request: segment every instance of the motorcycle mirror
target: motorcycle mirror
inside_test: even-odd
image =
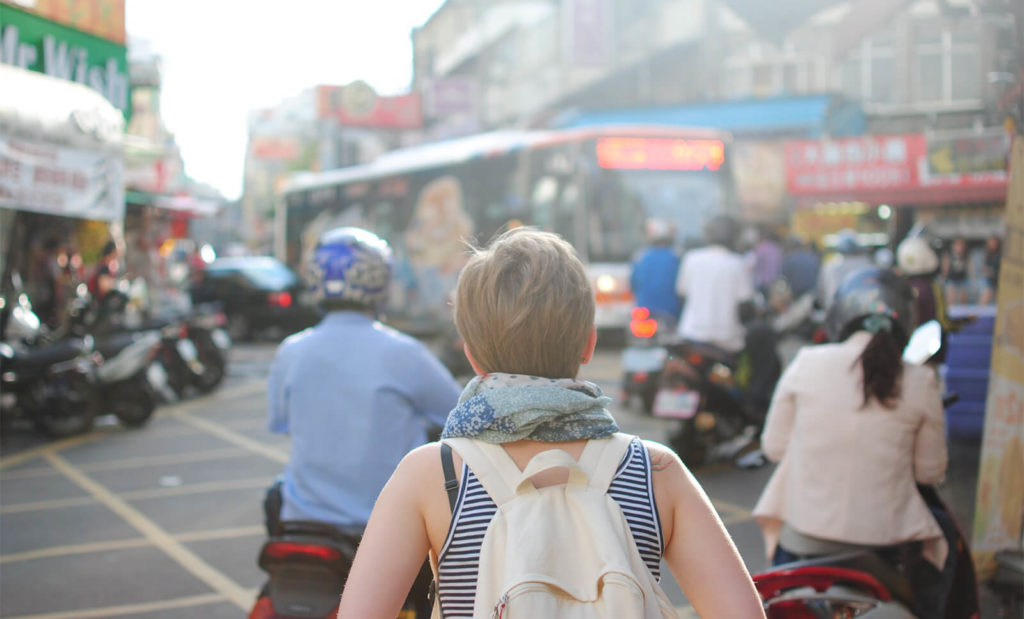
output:
[[[903,360],[907,363],[913,365],[920,365],[928,361],[941,347],[942,328],[936,320],[931,320],[922,324],[913,332],[903,353]]]

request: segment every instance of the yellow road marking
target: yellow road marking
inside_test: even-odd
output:
[[[29,502],[9,505],[0,507],[0,515],[6,514],[53,509],[58,509],[96,504],[96,499],[90,496],[61,499]]]
[[[42,456],[44,451],[52,451],[61,450],[98,439],[110,431],[102,430],[95,430],[88,433],[61,440],[55,443],[51,443],[26,450],[15,455],[4,458],[0,458],[0,471],[33,459]]]
[[[81,544],[58,546],[23,552],[0,555],[0,564],[10,563],[45,558],[97,552],[103,552],[152,546],[152,542],[143,538],[133,538],[135,539],[118,540],[85,544]]]
[[[288,454],[282,450],[265,444],[234,431],[221,424],[183,412],[179,411],[172,414],[181,420],[229,442],[255,453],[262,455],[270,459],[284,464],[288,463]]]
[[[147,538],[133,538],[132,539],[114,540],[102,542],[58,546],[17,553],[12,553],[0,556],[0,564],[71,555],[104,552],[143,547],[152,547],[153,543]],[[204,530],[185,533],[172,536],[175,540],[185,543],[201,541],[213,541],[257,536],[262,538],[266,533],[264,526],[254,525],[252,526]]]
[[[264,477],[190,484],[174,487],[121,492],[118,496],[127,501],[217,492],[229,490],[252,488],[268,488],[274,481],[274,476]]]
[[[204,605],[225,601],[224,595],[216,594],[206,594],[197,596],[185,597],[163,601],[124,605],[60,612],[9,617],[8,619],[83,619],[102,618],[128,615]]]
[[[249,455],[248,451],[234,447],[228,447],[187,453],[127,458],[84,464],[76,465],[78,469],[87,472],[105,471],[152,466],[179,464],[185,464],[240,457]],[[8,472],[0,476],[3,481],[55,475],[60,474],[49,466],[41,466]],[[189,427],[188,430],[195,432],[200,430]]]
[[[44,451],[43,455],[54,467],[121,517],[185,569],[204,582],[228,600],[243,610],[249,610],[253,598],[249,591],[243,588],[218,570],[204,561],[181,543],[176,540],[162,528],[126,502],[73,466],[53,451]],[[109,615],[87,615],[80,613],[68,617],[105,616]]]
[[[191,484],[173,487],[149,489],[123,492],[117,495],[126,500],[140,500],[216,492],[227,490],[254,488],[266,488],[274,481],[274,477],[264,477]],[[0,515],[4,514],[53,509],[60,509],[95,504],[97,499],[91,497],[77,497],[71,498],[13,504],[0,507]]]
[[[266,528],[261,525],[254,525],[252,526],[195,531],[176,535],[175,539],[182,542],[207,541],[266,535]]]
[[[160,408],[154,413],[154,418],[204,407],[211,401],[224,400],[229,400],[250,395],[255,395],[265,391],[266,387],[266,381],[261,379],[222,388],[213,394],[183,402],[175,403]],[[40,456],[46,451],[56,452],[88,442],[96,440],[106,435],[124,431],[119,426],[111,426],[93,430],[85,434],[80,435],[26,450],[5,458],[0,458],[0,471],[7,469]],[[174,429],[167,428],[162,431],[173,432]]]

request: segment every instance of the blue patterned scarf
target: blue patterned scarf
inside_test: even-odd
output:
[[[495,373],[473,378],[462,391],[457,407],[448,415],[442,438],[469,437],[492,443],[504,443],[527,439],[549,442],[562,442],[606,437],[618,431],[618,426],[606,408],[611,401],[597,386],[589,382],[572,379],[552,379],[540,377]]]

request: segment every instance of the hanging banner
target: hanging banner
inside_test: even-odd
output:
[[[991,574],[994,567],[994,552],[1005,549],[1021,549],[1024,524],[1024,138],[1018,136],[1013,146],[1011,183],[1008,194],[1005,218],[1006,227],[997,292],[997,313],[994,333],[991,365],[974,522],[972,547],[979,573],[983,576]]]
[[[118,221],[124,217],[123,161],[119,152],[101,152],[59,147],[33,142],[0,137],[0,207],[94,220]]]

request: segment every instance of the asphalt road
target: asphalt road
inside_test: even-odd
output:
[[[216,619],[245,617],[264,578],[254,560],[264,537],[261,506],[263,492],[287,462],[288,440],[265,431],[265,378],[275,344],[244,344],[233,349],[229,377],[216,393],[162,407],[146,427],[129,431],[108,420],[88,435],[46,443],[29,433],[7,432],[0,442],[0,616],[10,619],[63,619],[121,617],[156,619],[187,616]],[[770,473],[770,467],[747,471],[720,465],[694,471],[731,533],[751,573],[766,568],[762,540],[749,512]],[[618,393],[619,352],[602,349],[581,374],[615,397]],[[613,412],[625,431],[663,441],[672,422],[654,419],[623,408],[617,398]],[[695,616],[669,574],[664,586],[683,616]]]

